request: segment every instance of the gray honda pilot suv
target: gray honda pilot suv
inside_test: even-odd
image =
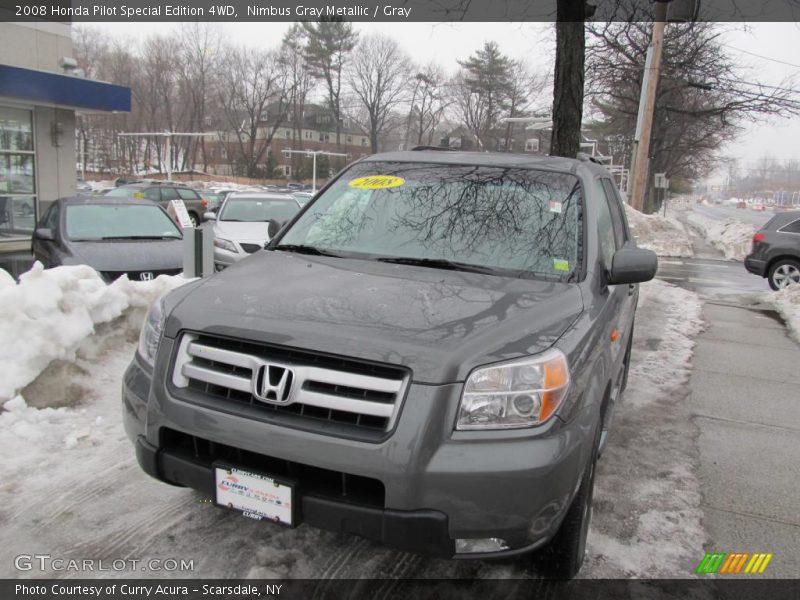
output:
[[[364,536],[405,551],[450,558],[510,557],[532,552],[540,574],[572,578],[581,567],[590,518],[596,460],[604,447],[615,406],[626,383],[639,282],[652,279],[658,262],[652,252],[635,247],[618,193],[607,170],[589,160],[429,150],[381,154],[358,161],[340,174],[260,251],[210,278],[188,283],[152,305],[147,316],[137,353],[123,380],[124,423],[142,469],[159,480],[196,489],[251,518],[293,526],[301,524]]]

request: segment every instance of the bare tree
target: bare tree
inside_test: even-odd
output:
[[[289,105],[288,114],[291,122],[293,139],[292,144],[293,149],[303,149],[302,133],[304,117],[304,108],[308,97],[314,87],[315,81],[311,74],[304,53],[305,35],[302,26],[295,22],[284,35],[280,51],[280,61],[286,70],[289,93],[288,101]],[[291,154],[292,178],[301,179],[303,169],[298,167],[303,164],[301,158],[295,154]]]
[[[800,104],[791,88],[796,87],[790,79],[774,87],[759,84],[753,74],[744,70],[729,56],[721,42],[724,29],[713,22],[687,24],[670,24],[666,31],[662,64],[662,73],[656,97],[656,107],[651,145],[651,172],[665,172],[668,177],[692,180],[705,175],[718,164],[720,148],[740,134],[742,121],[800,113]],[[628,150],[634,134],[641,81],[650,34],[651,23],[622,23],[589,24],[587,30],[590,41],[586,56],[592,91],[588,96],[599,117],[596,129],[600,134],[614,138],[617,145]],[[622,158],[630,156],[626,150]]]
[[[178,37],[181,51],[177,62],[180,90],[180,95],[186,107],[184,112],[186,130],[197,131],[206,131],[209,112],[218,96],[216,89],[218,85],[219,65],[222,49],[222,39],[220,31],[212,23],[184,23],[178,30]],[[197,151],[199,145],[203,161],[203,171],[208,169],[208,160],[204,138],[196,139],[188,137],[182,139],[178,137],[179,143],[184,143],[183,154],[183,168],[193,168],[196,163]]]
[[[380,34],[373,34],[363,38],[359,43],[347,75],[348,84],[363,111],[365,118],[355,120],[368,135],[372,153],[378,152],[379,138],[391,124],[394,109],[406,100],[408,86],[412,63],[393,38]]]
[[[409,141],[414,139],[417,145],[432,145],[433,137],[443,118],[447,109],[453,102],[452,96],[447,92],[447,78],[443,69],[433,61],[420,68],[414,76],[414,84],[412,92],[406,130],[405,146],[409,146]]]
[[[284,121],[290,106],[289,99],[292,93],[286,69],[276,52],[266,52],[240,47],[227,49],[222,64],[222,84],[220,88],[220,105],[227,122],[229,132],[225,141],[232,145],[236,153],[240,172],[249,177],[265,176],[268,151],[275,133]]]

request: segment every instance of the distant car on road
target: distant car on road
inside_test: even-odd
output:
[[[290,195],[253,192],[241,192],[228,195],[217,213],[207,213],[204,218],[215,221],[213,226],[214,238],[214,260],[217,268],[224,268],[263,248],[264,244],[271,239],[270,222],[275,233],[301,209],[300,203]]]
[[[745,258],[745,266],[748,271],[767,279],[770,286],[773,290],[779,290],[794,284],[800,284],[800,210],[782,212],[777,214],[764,225],[753,237],[753,244],[751,253]]]
[[[736,208],[739,209],[746,209],[747,207],[747,202],[743,200],[740,200],[736,202]]]
[[[150,280],[161,274],[175,275],[182,271],[183,255],[181,231],[161,207],[149,201],[104,196],[96,197],[84,197],[61,198],[52,203],[39,222],[32,239],[32,254],[47,267],[86,264],[98,271],[105,281],[110,282],[125,274],[132,280]]]
[[[196,227],[201,221],[201,217],[208,209],[208,201],[201,197],[197,191],[188,187],[162,182],[158,183],[139,183],[121,186],[107,192],[105,196],[125,198],[146,199],[161,205],[165,209],[172,200],[183,200],[192,223]]]

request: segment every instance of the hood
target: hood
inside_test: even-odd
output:
[[[584,309],[578,285],[518,279],[361,260],[314,257],[275,251],[260,252],[213,276],[194,289],[170,314],[165,333],[172,338],[185,329],[410,367],[415,382],[432,384],[462,381],[475,366],[542,352],[553,344]]]
[[[183,239],[173,240],[143,240],[139,241],[125,240],[114,240],[91,242],[70,242],[68,248],[72,255],[72,260],[80,264],[86,264],[98,271],[151,271],[180,269],[183,265]]]
[[[214,233],[216,237],[238,242],[250,242],[263,244],[269,240],[268,231],[268,224],[265,222],[247,222],[225,221],[217,221],[214,225]]]

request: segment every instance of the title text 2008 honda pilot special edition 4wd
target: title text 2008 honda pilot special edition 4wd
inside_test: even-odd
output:
[[[414,151],[376,155],[354,164],[337,177],[261,251],[210,278],[186,284],[150,307],[136,356],[124,377],[124,419],[142,468],[154,478],[206,492],[220,505],[290,526],[301,524],[362,535],[399,549],[441,557],[501,557],[533,552],[541,573],[570,578],[581,567],[590,518],[595,466],[627,376],[639,283],[653,278],[657,261],[653,252],[635,248],[617,191],[607,171],[587,160],[437,151]]]

